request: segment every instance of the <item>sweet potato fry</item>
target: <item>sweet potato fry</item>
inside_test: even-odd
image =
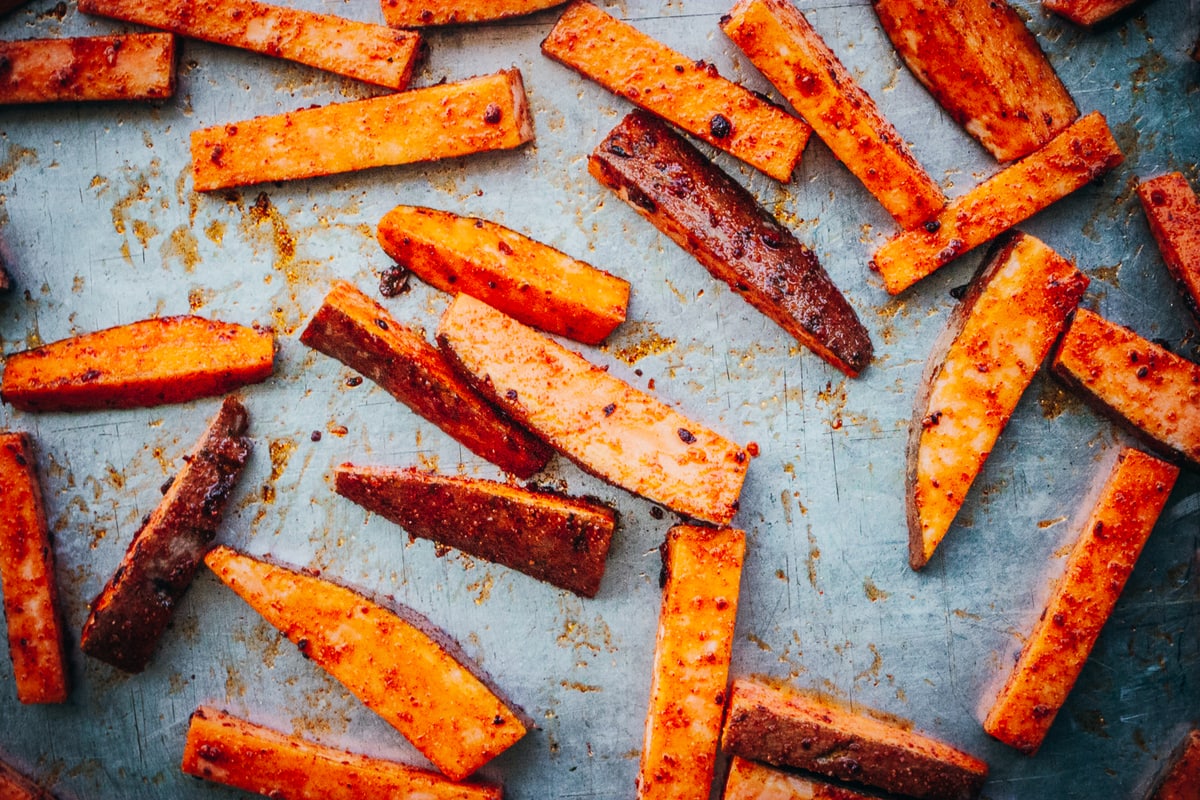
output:
[[[285,797],[291,800],[364,800],[368,798],[404,797],[425,800],[502,800],[503,788],[490,784],[453,782],[436,773],[399,763],[340,750],[254,724],[213,708],[201,706],[191,715],[181,767],[183,772],[207,780],[274,798]]]
[[[589,172],[693,256],[715,276],[819,356],[853,377],[870,363],[873,351],[869,335],[854,311],[821,266],[816,255],[756,202],[753,196],[659,120],[641,111],[627,115],[589,157]]]
[[[176,34],[282,58],[396,90],[404,89],[408,84],[421,49],[420,35],[391,29],[384,26],[249,0],[79,0],[79,9],[85,13],[101,15],[169,31]]]
[[[988,774],[986,763],[950,746],[899,725],[842,709],[818,698],[771,687],[749,680],[736,680],[733,686],[722,739],[722,748],[731,754],[776,765],[796,767],[812,772],[881,788],[891,793],[932,800],[968,800],[977,796]]]
[[[441,291],[473,295],[523,323],[588,344],[598,344],[625,320],[630,291],[630,283],[495,223],[422,207],[398,206],[386,214],[378,225],[378,240],[389,256]]]
[[[72,101],[154,100],[170,97],[175,91],[175,38],[170,34],[150,33],[55,39],[35,39],[0,42],[0,104],[37,103]]]
[[[930,218],[947,202],[940,188],[912,155],[900,134],[880,112],[872,98],[864,91],[800,11],[788,0],[741,0],[722,22],[722,29],[802,116],[841,161],[881,203],[903,228],[910,228]]]
[[[946,534],[967,493],[1020,400],[1088,285],[1087,277],[1036,238],[1018,233],[1004,244],[981,267],[968,292],[952,316],[945,333],[932,349],[916,399],[908,443],[906,496],[911,567],[923,568]]]
[[[382,0],[382,9],[385,21],[389,26],[401,28],[465,24],[493,21],[526,15],[562,4],[565,0],[456,0],[435,3],[430,0]]]
[[[872,264],[881,272],[887,292],[896,294],[982,243],[990,240],[1120,164],[1123,156],[1103,116],[1095,111],[1083,117],[1060,133],[1041,149],[1008,167],[953,201],[938,215],[923,225],[899,234],[876,251]]]
[[[438,769],[453,780],[462,780],[522,737],[532,723],[524,714],[501,699],[478,675],[455,644],[413,610],[397,606],[396,612],[344,587],[245,556],[220,545],[204,559],[217,576],[309,657],[413,743]]]
[[[1074,545],[1062,578],[1023,649],[1017,663],[987,715],[983,728],[991,735],[1030,756],[1037,751],[1074,684],[1102,628],[1111,613],[1131,571],[1168,498],[1180,470],[1138,450],[1124,449],[1108,474],[1099,498]]]
[[[711,792],[727,687],[745,545],[745,532],[731,528],[716,529],[686,525],[673,527],[666,537],[664,557],[665,585],[657,635],[650,696],[637,787],[639,800],[708,800]]]
[[[0,800],[54,800],[53,796],[2,759],[0,759]]]
[[[428,539],[515,569],[549,583],[587,597],[597,594],[616,523],[616,512],[600,502],[522,488],[476,478],[442,476],[418,470],[343,464],[334,471],[335,492],[399,525],[411,535]]]
[[[1167,457],[1181,458],[1200,465],[1200,365],[1191,362],[1086,309],[1079,308],[1058,345],[1051,364],[1053,372],[1068,385],[1079,391],[1098,409],[1137,434]]]
[[[47,526],[30,438],[26,433],[0,432],[0,586],[3,590],[4,609],[17,698],[22,703],[60,703],[66,701],[69,690],[65,659],[63,628],[59,610],[52,536]]]
[[[542,44],[542,52],[627,100],[659,116],[780,181],[788,182],[811,133],[810,126],[754,93],[719,76],[712,64],[687,58],[610,15],[585,0],[577,0],[568,7]]]
[[[364,374],[401,402],[463,444],[474,453],[521,478],[528,478],[544,467],[552,453],[546,445],[497,410],[455,372],[442,353],[427,342],[422,335],[396,321],[384,308],[347,283],[338,280],[299,338],[302,342]]]
[[[246,410],[238,399],[229,397],[185,460],[183,466],[171,482],[158,506],[138,531],[116,571],[93,602],[81,636],[81,649],[89,655],[131,673],[141,672],[149,662],[174,613],[214,539],[227,501],[250,455],[253,443],[245,434],[249,422]]]
[[[519,70],[510,69],[495,74],[368,99],[325,106],[217,126],[193,132],[191,142],[194,187],[199,192],[270,181],[297,179],[378,167],[451,158],[491,150],[515,148],[533,139],[533,126]]]
[[[1172,757],[1173,762],[1151,796],[1149,800],[1194,800],[1200,783],[1200,730],[1193,729],[1181,744],[1177,751]]]
[[[1094,27],[1134,4],[1138,0],[1043,0],[1043,7],[1084,27]]]
[[[1174,172],[1139,183],[1138,194],[1152,232],[1168,269],[1180,287],[1186,302],[1196,318],[1200,321],[1200,201],[1182,173]]]
[[[722,800],[875,800],[867,795],[803,775],[790,773],[739,757],[735,755],[731,760]]]
[[[24,411],[52,411],[134,407],[185,402],[197,398],[223,394],[240,386],[265,380],[273,372],[274,344],[272,331],[191,316],[150,319],[74,337],[14,354],[6,360],[0,391],[2,400]]]
[[[577,354],[467,295],[459,295],[442,317],[436,338],[444,351],[490,399],[584,469],[609,482],[663,504],[679,513],[717,524],[727,524],[734,515],[750,457],[744,448],[693,422],[660,401],[633,388]]]
[[[924,84],[952,118],[1001,162],[1022,158],[1041,147],[1079,117],[1077,107],[1025,23],[1005,0],[871,0],[882,27],[913,74]]]

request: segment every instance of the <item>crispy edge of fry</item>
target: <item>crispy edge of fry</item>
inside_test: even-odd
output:
[[[789,181],[812,131],[808,124],[773,103],[720,76],[712,65],[683,56],[585,0],[576,0],[569,5],[541,45],[543,53],[638,106],[664,118],[697,137],[739,159],[781,182]]]
[[[734,755],[730,760],[727,778],[721,800],[878,800],[867,795],[804,775],[791,773]]]
[[[1193,728],[1178,745],[1170,757],[1172,762],[1162,776],[1160,781],[1149,796],[1149,800],[1192,800],[1196,794],[1196,787],[1200,785],[1200,729]]]
[[[15,104],[75,101],[158,100],[173,96],[175,89],[175,37],[165,32],[56,39],[34,39],[0,42],[0,104]]]
[[[436,4],[428,0],[381,0],[382,10],[386,22],[390,27],[405,28],[466,24],[494,21],[527,15],[563,4],[567,0],[449,0]]]
[[[1137,191],[1151,230],[1167,268],[1179,286],[1186,303],[1196,319],[1200,321],[1200,200],[1182,173],[1172,172],[1139,183]]]
[[[53,796],[47,791],[39,786],[32,780],[13,766],[0,754],[0,798],[7,800],[54,800]]]
[[[1,432],[0,437],[0,585],[2,589],[9,647],[18,699],[23,704],[61,703],[67,699],[69,688],[64,641],[64,630],[58,598],[53,537],[47,525],[31,437],[23,432]]]
[[[1135,449],[1124,449],[1104,477],[1104,485],[1074,545],[1064,571],[1045,608],[1026,641],[1017,662],[985,717],[984,728],[988,734],[1029,756],[1036,753],[1074,685],[1137,560],[1169,496],[1180,469]]]
[[[1042,4],[1044,8],[1070,20],[1075,23],[1086,28],[1092,28],[1112,18],[1120,12],[1130,7],[1140,0],[1043,0]]]

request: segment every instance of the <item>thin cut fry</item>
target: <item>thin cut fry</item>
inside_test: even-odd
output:
[[[438,3],[431,0],[382,0],[382,10],[386,23],[390,26],[400,28],[465,24],[493,21],[526,15],[562,4],[566,0],[444,0]]]
[[[731,760],[722,800],[873,800],[873,798],[846,788],[798,774],[790,773],[734,755]]]
[[[1200,321],[1200,201],[1184,176],[1177,171],[1139,183],[1138,194],[1152,231],[1170,273],[1179,285],[1193,315]]]
[[[1133,5],[1138,0],[1043,0],[1043,6],[1047,9],[1085,27],[1093,27],[1110,18],[1119,12]]]
[[[162,33],[149,33],[57,39],[36,39],[0,42],[0,104],[37,103],[72,101],[154,100],[170,97],[175,91],[175,36]]]
[[[519,70],[510,69],[495,74],[378,97],[225,124],[193,132],[191,142],[194,187],[199,192],[270,181],[298,179],[371,168],[437,160],[493,150],[515,148],[533,139],[532,120]]]

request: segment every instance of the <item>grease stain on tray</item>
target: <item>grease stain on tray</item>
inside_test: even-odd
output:
[[[677,339],[660,336],[650,323],[639,322],[625,325],[619,340],[625,344],[606,344],[601,346],[602,351],[608,352],[621,361],[631,366],[648,356],[659,355],[669,352],[677,346]]]

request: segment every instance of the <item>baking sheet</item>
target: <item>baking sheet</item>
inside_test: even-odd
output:
[[[851,381],[791,341],[586,174],[586,156],[629,106],[538,53],[557,11],[510,23],[429,32],[430,55],[414,86],[519,66],[533,106],[537,141],[519,151],[202,195],[191,191],[188,134],[198,127],[375,94],[378,90],[306,68],[204,43],[181,41],[178,96],[159,105],[97,104],[0,108],[0,234],[19,290],[0,301],[3,352],[154,315],[189,313],[276,327],[280,347],[275,378],[245,391],[257,448],[234,498],[219,539],[403,601],[442,625],[540,725],[482,771],[516,798],[621,798],[633,796],[658,610],[659,543],[674,517],[555,458],[539,482],[610,501],[622,516],[600,597],[586,601],[500,567],[433,548],[332,493],[327,474],[339,462],[417,465],[497,479],[501,475],[368,382],[351,386],[352,371],[298,343],[299,330],[334,278],[346,278],[375,296],[379,273],[392,265],[373,239],[377,220],[396,203],[421,204],[496,220],[633,281],[629,321],[589,357],[738,441],[759,443],[735,522],[750,534],[732,675],[762,675],[892,715],[990,762],[985,798],[1135,797],[1200,711],[1197,550],[1200,533],[1200,479],[1185,472],[1081,678],[1036,758],[1021,756],[982,733],[980,705],[1008,667],[1063,565],[1078,499],[1123,435],[1041,375],[1033,383],[931,565],[918,575],[907,567],[902,457],[913,398],[929,348],[982,255],[970,254],[893,300],[866,266],[872,251],[896,229],[890,218],[814,136],[790,185],[780,185],[720,154],[714,157],[813,248],[873,334],[876,363]],[[188,715],[201,702],[336,746],[421,763],[415,750],[204,571],[194,583],[148,671],[129,677],[78,653],[77,639],[89,602],[112,572],[143,517],[220,401],[211,399],[175,406],[105,413],[32,415],[2,408],[3,425],[35,433],[71,643],[72,695],[60,708],[17,705],[8,660],[0,657],[0,750],[63,797],[180,798],[240,795],[181,775],[178,767]],[[1119,169],[1022,226],[1076,262],[1093,279],[1084,303],[1197,359],[1196,329],[1163,268],[1133,190],[1136,180],[1176,168],[1198,183],[1200,66],[1187,58],[1200,29],[1196,0],[1156,0],[1099,32],[1086,33],[1022,0],[1017,5],[1081,108],[1105,112],[1128,159]],[[799,5],[952,196],[997,169],[901,66],[865,0],[806,0]],[[770,88],[717,28],[729,5],[717,0],[629,1],[607,8],[649,34],[763,92]],[[78,13],[73,5],[35,0],[0,21],[2,38],[99,34],[126,27]],[[384,303],[398,317],[432,329],[448,299],[414,279],[410,292]],[[297,6],[380,22],[376,4],[303,0]]]

